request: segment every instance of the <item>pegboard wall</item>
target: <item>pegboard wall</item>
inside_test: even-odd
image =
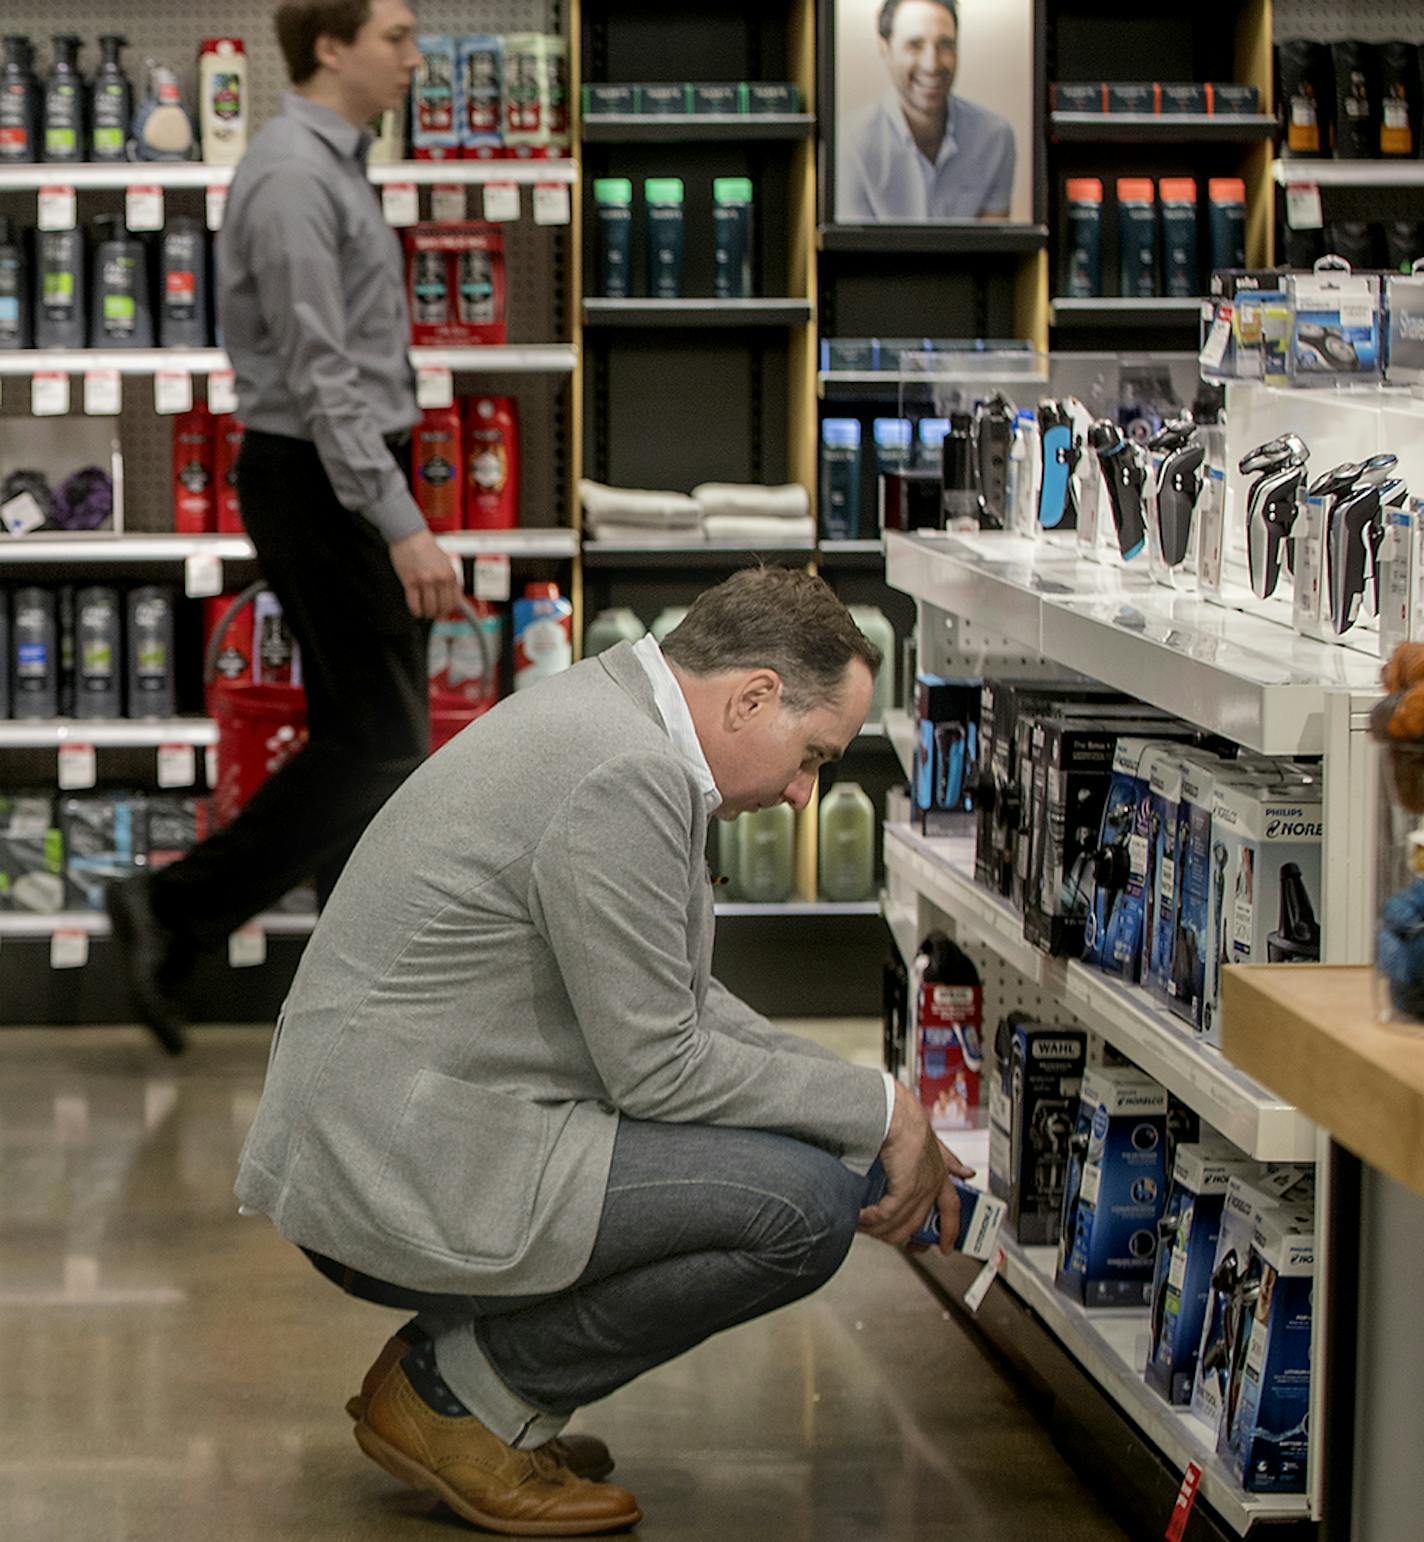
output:
[[[1274,0],[1272,11],[1272,31],[1275,40],[1308,39],[1324,42],[1355,40],[1375,42],[1396,40],[1424,42],[1424,7],[1415,0]]]
[[[190,111],[196,102],[198,48],[203,38],[222,34],[242,37],[249,57],[250,134],[275,113],[288,80],[273,28],[274,0],[226,0],[221,7],[195,7],[177,0],[122,0],[105,6],[98,0],[61,0],[44,7],[31,0],[3,0],[4,31],[31,35],[38,49],[37,70],[43,75],[50,61],[49,37],[71,31],[85,40],[80,67],[88,74],[97,58],[97,36],[118,30],[130,39],[124,60],[137,94],[143,90],[146,58],[158,58],[178,72]],[[457,381],[457,392],[516,395],[522,429],[521,524],[534,527],[564,524],[573,500],[567,441],[572,392],[566,378],[534,375],[480,376]],[[510,343],[567,342],[571,306],[568,232],[533,225],[529,190],[522,191],[525,218],[504,224],[508,334]],[[125,460],[126,528],[136,532],[172,529],[172,425],[154,413],[152,381],[138,376],[126,378],[119,434]],[[562,0],[421,0],[418,25],[426,32],[560,32],[566,24]],[[21,437],[29,408],[27,380],[6,381],[0,423],[7,436]],[[123,212],[120,194],[79,192],[80,225],[100,215]],[[170,189],[166,195],[169,212],[203,219],[203,192]],[[34,219],[34,194],[0,194],[0,211],[26,226]],[[467,199],[472,217],[479,217],[479,188],[471,187]],[[429,191],[422,189],[422,216],[429,216]],[[201,400],[205,382],[194,380],[195,396]]]

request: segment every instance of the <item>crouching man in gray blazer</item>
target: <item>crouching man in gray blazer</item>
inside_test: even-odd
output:
[[[714,900],[704,860],[708,821],[778,804],[805,807],[821,768],[857,735],[869,705],[879,654],[820,579],[783,569],[743,572],[701,596],[661,649],[653,639],[621,645],[502,703],[410,776],[368,828],[321,917],[277,1026],[264,1093],[243,1152],[236,1193],[350,1293],[419,1313],[382,1351],[349,1406],[364,1453],[476,1524],[512,1534],[581,1535],[632,1526],[641,1516],[631,1493],[597,1481],[612,1469],[607,1447],[592,1437],[560,1435],[573,1412],[719,1332],[812,1293],[840,1267],[857,1229],[901,1245],[939,1202],[946,1250],[956,1235],[957,1201],[947,1175],[968,1173],[937,1139],[918,1103],[890,1079],[777,1030],[710,977]],[[864,1210],[865,1173],[879,1155],[890,1179],[886,1198]]]

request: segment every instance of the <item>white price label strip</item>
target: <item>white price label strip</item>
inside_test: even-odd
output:
[[[87,370],[84,377],[84,413],[88,416],[118,416],[122,409],[122,386],[120,372],[110,369]]]
[[[62,416],[68,414],[70,407],[70,381],[67,373],[55,371],[34,374],[31,384],[31,411],[33,416]]]
[[[567,226],[571,220],[571,203],[569,186],[561,184],[537,184],[534,189],[533,208],[535,224],[542,226]]]
[[[221,558],[212,553],[192,553],[185,560],[185,595],[190,598],[204,598],[216,596],[222,593],[223,573]]]
[[[158,231],[163,228],[165,220],[164,191],[159,185],[134,185],[127,189],[125,208],[126,227],[132,232]]]
[[[213,371],[207,378],[207,404],[210,412],[216,415],[228,415],[236,413],[238,404],[235,388],[235,373],[231,370]]]
[[[205,748],[204,755],[204,762],[205,784],[210,791],[217,787],[219,772],[219,762],[218,749],[216,745],[210,745]]]
[[[42,231],[61,231],[73,229],[76,225],[76,194],[73,186],[51,186],[40,188],[38,196],[38,228]]]
[[[82,968],[87,964],[89,953],[89,938],[86,932],[78,930],[62,930],[54,932],[51,936],[50,963],[53,969],[69,969]]]
[[[1005,1256],[1002,1250],[996,1248],[994,1254],[984,1266],[966,1291],[964,1301],[966,1308],[973,1314],[977,1314],[994,1280],[1000,1272],[1005,1261]]]
[[[208,186],[205,196],[205,204],[206,224],[209,231],[215,232],[220,230],[224,221],[229,188],[224,185]]]
[[[432,187],[431,204],[432,221],[439,223],[462,223],[467,217],[467,200],[465,187],[459,184],[439,184]]]
[[[190,412],[193,406],[193,394],[192,377],[188,371],[178,370],[160,370],[154,376],[154,390],[155,412],[160,415],[176,415]]]
[[[58,785],[63,790],[79,790],[93,788],[96,782],[96,756],[92,744],[63,744],[58,751]]]
[[[499,182],[490,182],[485,185],[483,191],[483,214],[486,221],[495,222],[505,222],[519,219],[521,211],[519,184]]]
[[[228,951],[230,967],[243,968],[261,966],[267,958],[266,935],[262,927],[257,925],[248,925],[230,934]]]
[[[478,555],[475,560],[475,598],[495,603],[509,601],[511,589],[511,562],[508,555],[500,554]]]
[[[194,746],[182,744],[160,745],[157,755],[157,780],[160,788],[188,788],[194,785],[197,778],[196,751]]]
[[[1292,229],[1301,230],[1321,229],[1324,224],[1319,186],[1308,183],[1290,183],[1286,189],[1286,222]]]
[[[387,183],[382,190],[382,207],[387,222],[391,227],[399,228],[415,225],[419,219],[419,205],[417,189],[414,183]]]
[[[436,366],[419,367],[417,374],[417,404],[422,410],[448,408],[453,405],[454,397],[452,370]]]

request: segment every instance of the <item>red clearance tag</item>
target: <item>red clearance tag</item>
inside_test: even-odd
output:
[[[1194,1462],[1187,1467],[1165,1535],[1166,1542],[1182,1542],[1187,1522],[1193,1507],[1203,1471],[1198,1464]]]

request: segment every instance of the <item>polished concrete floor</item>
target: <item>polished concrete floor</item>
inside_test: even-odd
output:
[[[343,1297],[261,1220],[238,1218],[230,1191],[236,1156],[260,1092],[268,1039],[263,1029],[202,1029],[181,1061],[164,1060],[135,1029],[6,1030],[0,1082],[0,1538],[7,1542],[340,1542],[455,1537],[469,1529],[394,1482],[359,1453],[341,1406],[399,1316]],[[581,1414],[575,1425],[604,1435],[647,1516],[637,1535],[660,1542],[920,1542],[1114,1541],[1122,1537],[969,1333],[950,1317],[901,1256],[861,1238],[841,1274],[813,1299],[717,1339]],[[872,1062],[878,1050],[873,1026],[840,1023],[817,1032],[839,1050]]]

